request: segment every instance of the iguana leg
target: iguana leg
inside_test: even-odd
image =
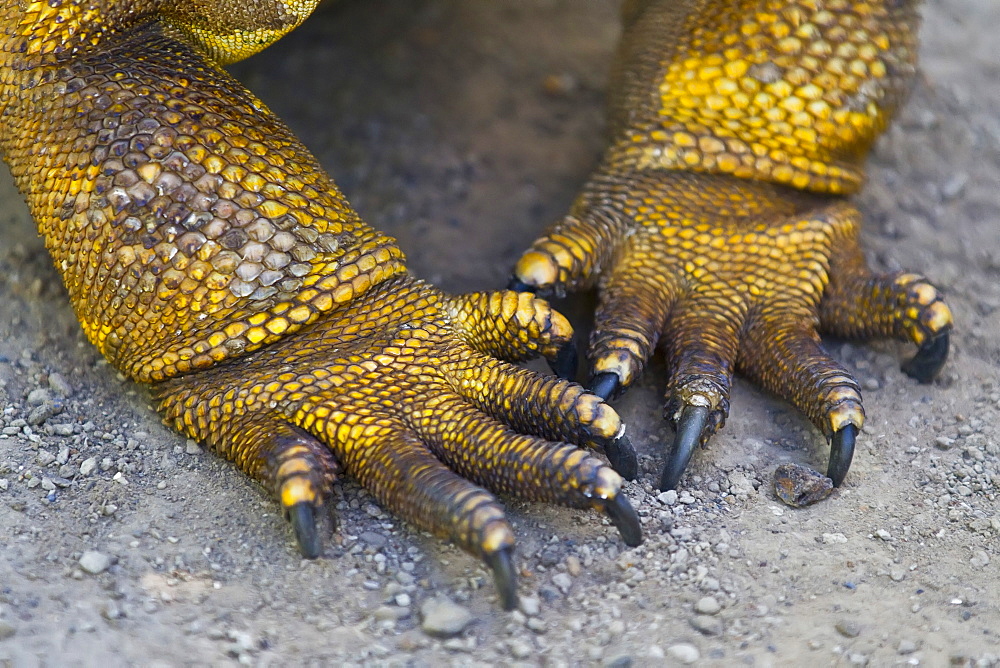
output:
[[[778,0],[637,0],[625,4],[626,27],[612,84],[611,142],[602,162],[567,216],[531,246],[515,267],[513,287],[546,292],[597,286],[600,297],[588,353],[595,393],[614,397],[635,380],[659,343],[668,357],[666,417],[677,425],[677,437],[661,479],[662,488],[675,487],[697,443],[704,443],[727,419],[731,378],[735,369],[796,405],[832,441],[829,475],[839,486],[847,472],[864,415],[858,383],[819,346],[819,332],[859,338],[892,337],[918,344],[918,354],[903,369],[925,383],[934,377],[946,358],[952,315],[932,286],[916,274],[878,276],[867,270],[858,245],[860,214],[844,197],[861,187],[865,154],[899,102],[914,71],[916,18],[914,1],[814,2]]]
[[[291,521],[303,556],[315,557],[323,550],[316,519],[331,483],[342,471],[353,476],[391,511],[479,556],[492,568],[504,607],[517,601],[512,531],[491,492],[603,511],[631,546],[641,542],[639,520],[622,492],[623,477],[592,454],[562,441],[605,450],[623,475],[635,476],[635,457],[617,414],[604,401],[567,381],[522,371],[492,356],[516,360],[542,355],[561,368],[572,358],[572,328],[542,300],[511,292],[449,296],[407,275],[397,243],[365,224],[300,142],[266,107],[219,66],[260,48],[304,20],[315,1],[46,0],[6,4],[0,11],[0,146],[60,272],[85,332],[111,363],[134,380],[152,384],[167,420],[182,432],[205,442],[275,494]]]
[[[409,277],[399,277],[378,285],[345,307],[283,339],[234,363],[176,377],[155,386],[166,418],[178,429],[204,442],[274,488],[296,529],[304,554],[315,544],[312,519],[322,502],[324,472],[333,468],[322,460],[320,441],[330,449],[327,458],[339,463],[383,504],[402,517],[435,534],[448,538],[492,565],[503,604],[510,608],[516,599],[511,558],[514,536],[496,500],[484,489],[533,500],[601,510],[609,516],[629,546],[641,541],[638,519],[621,492],[622,478],[597,458],[572,445],[519,434],[510,428],[526,427],[552,438],[605,447],[618,443],[622,428],[618,415],[600,399],[567,381],[535,375],[487,356],[488,352],[561,349],[568,331],[565,321],[540,301],[509,293],[448,297]],[[290,448],[274,437],[262,447],[250,448],[225,425],[279,425],[278,433],[302,434],[294,442],[295,455],[277,467],[265,464]],[[507,303],[513,309],[498,331],[517,321],[520,339],[484,341],[480,334],[497,313],[489,306]]]

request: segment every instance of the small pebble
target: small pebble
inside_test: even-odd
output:
[[[850,620],[842,620],[837,622],[835,626],[836,630],[842,635],[848,638],[855,638],[859,636],[861,632],[860,626],[857,622]]]
[[[97,465],[97,459],[94,457],[90,457],[82,462],[80,466],[80,474],[85,476],[90,474],[96,469]]]
[[[90,574],[98,574],[103,572],[109,568],[112,562],[111,557],[98,551],[91,550],[86,552],[80,557],[79,564],[82,570]]]
[[[547,630],[547,625],[544,620],[537,617],[529,617],[524,625],[530,630],[538,634],[544,634]]]
[[[694,607],[695,611],[703,615],[715,615],[722,609],[716,598],[711,596],[705,596],[697,601]]]
[[[470,637],[466,639],[454,638],[446,640],[442,643],[442,647],[448,651],[455,652],[473,652],[476,648],[476,641],[475,637]]]
[[[34,426],[41,425],[50,418],[62,412],[63,408],[61,403],[47,401],[41,405],[37,406],[31,410],[27,419],[28,424]]]
[[[189,455],[196,455],[201,454],[202,450],[198,443],[191,439],[187,439],[185,445],[185,453]]]
[[[902,639],[899,643],[896,650],[898,654],[903,655],[911,654],[917,650],[917,646],[915,642],[907,639]]]
[[[833,489],[833,483],[830,478],[808,467],[797,464],[787,463],[777,467],[774,474],[774,485],[775,493],[782,502],[794,508],[800,508],[814,504],[829,497]]]
[[[421,606],[421,614],[422,620],[421,627],[424,632],[435,637],[447,638],[460,634],[473,619],[471,612],[464,607],[446,598],[439,598],[427,599]]]
[[[954,439],[944,436],[940,436],[935,438],[935,446],[939,449],[946,450],[951,448],[954,443]]]
[[[54,372],[49,375],[48,382],[50,388],[64,397],[70,396],[73,392],[72,387],[65,378],[59,372]]]
[[[0,641],[6,640],[14,636],[16,632],[16,628],[4,621],[0,621]]]
[[[37,388],[30,391],[27,396],[27,403],[32,406],[39,406],[51,400],[49,391],[43,388]]]
[[[667,506],[672,506],[676,504],[678,500],[678,494],[676,490],[669,490],[659,494],[656,499]]]
[[[566,573],[558,573],[552,577],[552,582],[563,594],[567,593],[572,585],[572,578]]]
[[[746,473],[738,471],[733,471],[727,476],[730,484],[730,492],[735,496],[739,497],[752,495],[756,493],[756,490],[751,479]]]
[[[721,620],[716,617],[705,615],[697,615],[690,619],[691,626],[703,634],[709,636],[717,636],[722,634],[723,630],[723,625]]]
[[[699,660],[700,656],[700,652],[694,645],[686,643],[681,643],[672,645],[667,648],[667,654],[674,659],[684,665],[689,665]]]
[[[868,665],[869,661],[869,656],[865,654],[857,652],[850,652],[846,654],[847,661],[852,665],[860,666],[864,666]]]
[[[512,638],[507,641],[507,648],[512,657],[519,660],[526,659],[531,656],[533,649],[530,643],[524,640],[517,638]]]
[[[582,571],[582,566],[580,560],[575,556],[568,556],[566,559],[566,567],[569,574],[575,577],[580,575]]]
[[[536,597],[521,596],[519,600],[519,606],[521,611],[528,617],[533,617],[540,614],[540,599]]]
[[[388,542],[387,537],[379,533],[372,531],[362,531],[359,536],[360,540],[369,546],[377,550],[383,549]]]

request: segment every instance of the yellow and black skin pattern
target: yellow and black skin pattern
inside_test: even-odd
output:
[[[946,358],[951,315],[933,287],[917,274],[872,275],[857,244],[861,216],[845,198],[862,185],[864,155],[898,103],[914,69],[916,12],[909,0],[654,0],[625,2],[623,37],[612,80],[610,147],[572,209],[522,256],[510,290],[450,296],[409,275],[396,242],[362,222],[311,154],[271,112],[222,68],[273,43],[307,18],[318,0],[10,0],[0,10],[0,148],[51,252],[87,336],[117,369],[152,388],[167,423],[208,445],[274,493],[291,522],[305,557],[322,554],[316,519],[336,476],[351,475],[394,513],[482,558],[492,570],[503,607],[517,604],[513,532],[493,493],[603,511],[633,547],[643,540],[638,518],[621,489],[638,467],[620,418],[605,401],[634,381],[659,341],[668,359],[667,414],[679,431],[661,485],[675,486],[695,444],[706,441],[725,421],[732,372],[739,371],[798,406],[833,443],[829,477],[842,482],[864,414],[856,381],[818,347],[818,331],[859,338],[892,337],[918,344],[910,375],[930,381]],[[594,374],[593,392],[560,377],[535,374],[511,363],[542,355],[564,376],[576,367],[571,325],[530,291],[557,292],[597,285],[601,298],[588,355]]]
[[[600,297],[588,351],[593,391],[608,399],[632,384],[659,343],[668,360],[665,417],[675,424],[677,435],[659,483],[662,489],[675,488],[698,442],[703,444],[726,422],[732,376],[735,370],[798,407],[832,443],[828,475],[838,487],[847,473],[864,416],[860,388],[851,374],[821,350],[819,332],[856,339],[892,338],[915,343],[919,349],[903,370],[921,382],[931,382],[947,358],[952,316],[936,289],[917,273],[875,274],[867,268],[858,240],[862,216],[847,198],[863,184],[865,156],[903,98],[915,71],[917,16],[916,0],[628,0],[624,9],[624,32],[611,82],[610,141],[601,163],[566,216],[524,253],[515,269],[512,287],[546,293],[596,286]]]

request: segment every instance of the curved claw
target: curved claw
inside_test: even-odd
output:
[[[641,527],[638,515],[624,494],[620,493],[613,498],[604,502],[603,509],[619,532],[626,545],[630,547],[635,547],[641,544],[643,539]]]
[[[518,292],[524,292],[535,293],[539,289],[535,286],[530,285],[522,281],[515,276],[512,276],[507,284],[506,289]]]
[[[517,577],[513,562],[513,548],[505,548],[485,555],[484,560],[493,573],[495,586],[503,609],[509,611],[515,609],[518,603],[517,586]]]
[[[662,490],[676,489],[678,483],[689,462],[695,448],[700,441],[704,430],[707,425],[710,412],[709,407],[687,405],[683,409],[677,425],[673,448],[664,467],[659,487]]]
[[[902,365],[903,372],[921,383],[931,383],[946,362],[949,352],[950,344],[950,335],[948,331],[944,331],[921,345],[914,357]]]
[[[287,509],[287,516],[295,533],[300,552],[304,558],[311,559],[318,558],[322,551],[321,541],[317,528],[315,507],[309,502],[299,502]]]
[[[616,397],[621,393],[622,389],[621,381],[616,373],[612,372],[602,372],[593,377],[590,384],[590,391],[596,395],[607,401]]]
[[[578,350],[575,340],[571,339],[561,346],[553,359],[547,360],[551,369],[556,376],[568,380],[572,380],[575,378],[578,365]]]
[[[623,432],[622,435],[608,442],[604,447],[605,453],[613,469],[626,480],[631,481],[635,480],[638,474],[638,464],[637,455],[633,445]]]
[[[831,439],[831,448],[827,476],[832,480],[834,487],[840,487],[850,467],[853,457],[858,429],[854,424],[847,424],[835,433]]]

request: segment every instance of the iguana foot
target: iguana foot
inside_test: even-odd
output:
[[[492,492],[605,512],[629,546],[642,541],[639,520],[622,491],[623,477],[595,456],[565,441],[604,450],[627,477],[635,475],[635,456],[618,415],[599,398],[567,380],[541,376],[495,358],[518,360],[542,354],[559,366],[573,334],[567,321],[540,299],[512,292],[448,296],[412,278],[403,277],[382,283],[343,308],[260,351],[210,369],[169,380],[156,386],[166,416],[178,429],[204,441],[275,492],[292,523],[303,556],[314,557],[322,553],[315,521],[333,479],[341,470],[354,477],[388,509],[425,530],[450,539],[482,559],[492,568],[502,603],[508,609],[516,603],[513,532]]]
[[[790,0],[700,0],[691,4],[661,0],[638,0],[624,4],[624,32],[611,80],[609,144],[601,164],[568,215],[527,251],[516,265],[513,283],[543,293],[597,285],[600,299],[588,354],[596,394],[610,399],[634,382],[660,340],[669,362],[665,416],[677,426],[677,435],[661,480],[664,489],[676,486],[694,450],[722,426],[728,414],[731,379],[736,370],[798,406],[831,441],[830,478],[839,485],[848,471],[864,416],[859,385],[819,344],[819,332],[855,338],[892,337],[917,343],[919,351],[903,370],[925,383],[934,377],[947,356],[951,314],[929,282],[914,274],[880,276],[868,271],[858,245],[860,213],[845,199],[863,184],[865,155],[904,95],[915,70],[917,11],[911,0],[820,3]]]
[[[891,337],[918,344],[919,351],[903,370],[925,383],[938,372],[947,354],[951,314],[935,289],[917,274],[873,275],[866,267],[857,241],[861,214],[847,201],[727,176],[690,174],[669,170],[652,170],[637,174],[615,174],[593,178],[572,212],[527,251],[516,266],[514,279],[539,291],[559,292],[597,282],[600,298],[588,352],[594,393],[610,399],[634,382],[660,341],[669,362],[665,415],[678,429],[660,484],[663,489],[675,488],[698,442],[702,444],[726,422],[733,371],[737,370],[802,410],[832,443],[828,476],[839,486],[847,472],[864,418],[860,388],[850,373],[821,349],[819,332],[853,338]]]

